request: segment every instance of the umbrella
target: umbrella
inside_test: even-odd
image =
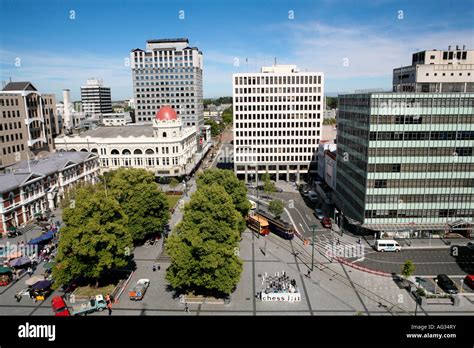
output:
[[[44,280],[44,277],[42,276],[35,275],[25,281],[25,284],[29,286],[31,286],[39,282]]]
[[[54,262],[48,262],[44,264],[43,267],[48,270],[49,269],[53,268],[56,263]]]
[[[51,284],[52,284],[51,281],[45,280],[43,280],[38,282],[34,284],[33,284],[32,288],[35,290],[42,290],[50,288]]]
[[[49,231],[38,238],[42,238],[42,240],[48,240],[53,238],[54,236],[54,232],[50,230],[51,231]]]
[[[13,267],[20,267],[27,264],[31,263],[31,261],[29,258],[25,257],[19,257],[21,258],[17,258],[11,261],[10,262],[10,266]]]

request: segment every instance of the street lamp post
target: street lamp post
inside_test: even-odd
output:
[[[314,258],[315,240],[315,230],[317,226],[316,225],[312,225],[311,227],[312,231],[312,254],[311,271],[315,270],[314,269]]]
[[[435,291],[434,292],[436,296],[437,293],[437,289],[438,279],[435,279]]]
[[[416,303],[415,312],[415,316],[417,316],[418,301],[418,297],[416,297]],[[417,285],[417,290],[419,289],[420,283],[420,278],[418,277],[416,281],[416,282],[418,286]]]

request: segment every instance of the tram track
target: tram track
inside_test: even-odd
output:
[[[393,303],[380,295],[366,288],[362,285],[354,281],[347,278],[347,276],[316,260],[315,265],[318,269],[334,279],[369,299],[387,310],[387,312],[393,315],[397,315],[401,314],[412,315],[409,310],[405,309],[399,303]],[[300,260],[304,265],[311,265],[311,254],[298,243],[293,243],[294,253],[291,249],[291,245],[285,243],[286,241],[274,235],[271,234],[264,238],[269,238],[268,242],[272,243],[282,249],[287,251],[291,254],[298,253],[295,257]],[[394,308],[398,308],[400,312],[393,312]],[[318,284],[311,280],[314,284]]]

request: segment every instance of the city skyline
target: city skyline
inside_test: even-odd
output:
[[[80,100],[80,88],[88,78],[100,78],[111,88],[112,100],[130,99],[133,95],[131,70],[127,60],[132,49],[142,47],[144,40],[174,37],[188,37],[191,46],[198,46],[204,56],[203,93],[206,98],[232,95],[232,73],[258,72],[261,66],[272,65],[276,57],[278,64],[296,64],[303,70],[325,72],[327,95],[367,88],[391,89],[391,71],[395,67],[409,64],[410,53],[427,49],[447,49],[448,45],[466,45],[467,50],[473,48],[472,25],[469,21],[473,13],[473,0],[451,7],[447,6],[441,1],[434,1],[428,5],[406,1],[379,1],[374,4],[360,4],[353,1],[338,0],[317,2],[303,1],[296,3],[277,1],[270,7],[245,1],[232,5],[208,1],[199,2],[141,1],[137,3],[115,6],[109,1],[94,2],[88,1],[62,3],[52,2],[39,5],[26,1],[17,2],[3,1],[1,5],[0,18],[4,26],[4,34],[0,38],[0,81],[30,81],[41,90],[55,94],[60,102],[62,89],[70,89],[72,100]],[[46,15],[49,21],[47,28],[40,22]],[[38,27],[38,35],[31,35],[31,27]],[[137,7],[148,7],[148,11],[134,11]],[[459,17],[460,6],[466,16]]]

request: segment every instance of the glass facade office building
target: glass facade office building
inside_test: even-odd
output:
[[[466,237],[470,235],[474,214],[474,93],[376,93],[339,95],[337,167],[337,178],[335,204],[347,221],[367,232],[379,232],[380,236],[397,238],[430,236],[434,234],[458,233]]]

